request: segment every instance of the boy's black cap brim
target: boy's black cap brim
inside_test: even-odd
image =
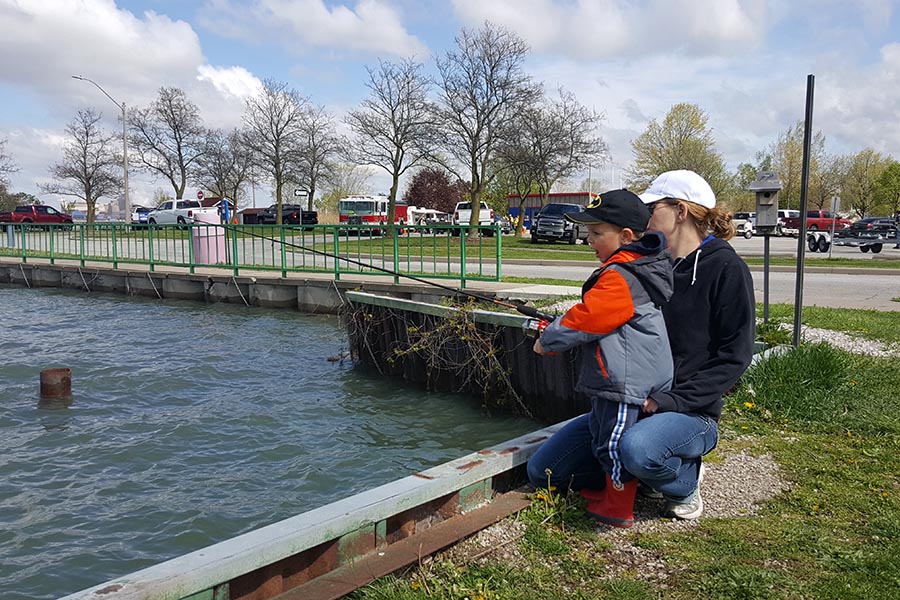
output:
[[[596,224],[604,222],[586,212],[582,211],[577,213],[567,213],[564,215],[565,219],[577,224]]]

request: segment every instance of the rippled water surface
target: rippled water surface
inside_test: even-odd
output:
[[[538,428],[538,424],[522,418],[485,417],[476,401],[455,395],[426,393],[415,387],[377,377],[346,362],[328,362],[347,348],[344,333],[336,318],[239,307],[0,287],[0,312],[4,324],[0,350],[0,599],[55,598],[185,553]],[[70,405],[46,405],[39,400],[39,371],[53,367],[71,367],[74,393]]]

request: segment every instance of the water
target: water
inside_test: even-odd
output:
[[[328,359],[346,351],[346,337],[336,318],[223,305],[216,306],[59,291],[0,287],[0,314],[4,320],[0,356],[0,599],[55,598],[185,553],[539,428],[538,423],[516,417],[485,417],[476,401],[456,395],[433,394]],[[51,367],[71,367],[73,382],[72,404],[45,404],[39,401],[39,371]]]

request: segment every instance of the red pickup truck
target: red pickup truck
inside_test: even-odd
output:
[[[72,215],[61,212],[50,206],[44,205],[21,205],[15,207],[14,211],[6,211],[0,212],[0,223],[26,224],[72,224],[73,220]]]
[[[834,230],[839,230],[849,227],[853,222],[827,210],[809,210],[806,214],[806,227],[807,231],[830,231],[834,222]],[[796,217],[786,217],[782,220],[784,229],[800,229],[801,225],[800,216]]]

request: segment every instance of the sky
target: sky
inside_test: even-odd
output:
[[[478,29],[486,20],[519,34],[531,49],[524,68],[551,93],[561,86],[604,117],[598,132],[610,148],[611,162],[591,170],[594,177],[615,188],[632,160],[631,141],[645,130],[651,119],[661,120],[675,103],[690,102],[706,111],[718,151],[731,169],[769,147],[789,126],[804,118],[808,74],[815,75],[814,129],[823,132],[829,154],[853,154],[867,147],[900,158],[900,25],[897,0],[413,0],[0,0],[0,139],[20,170],[11,176],[11,190],[39,194],[38,184],[49,182],[48,168],[62,158],[66,124],[82,109],[92,107],[102,112],[107,129],[121,133],[121,102],[132,108],[150,105],[161,86],[180,87],[200,109],[205,125],[229,130],[240,125],[245,102],[266,78],[284,82],[340,119],[366,97],[367,66],[414,57],[433,74],[435,58],[453,49],[461,28]],[[172,193],[168,183],[131,169],[132,204],[148,204],[157,188]],[[387,192],[388,178],[381,171],[371,180],[376,191]],[[95,80],[116,102],[89,83],[71,78],[74,74]],[[38,196],[45,202],[58,205],[54,196]]]

